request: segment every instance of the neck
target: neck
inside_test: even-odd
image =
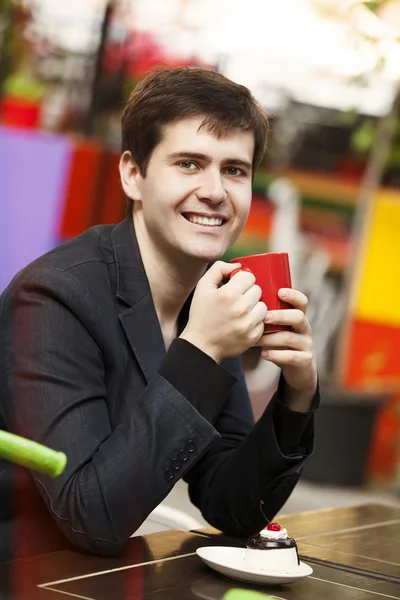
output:
[[[156,311],[161,327],[177,323],[179,314],[188,297],[205,271],[207,266],[204,262],[198,263],[188,258],[173,256],[171,252],[166,249],[157,247],[150,238],[141,218],[134,215],[133,219],[135,231],[142,259],[150,287]]]

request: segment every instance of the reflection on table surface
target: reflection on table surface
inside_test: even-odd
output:
[[[226,591],[232,588],[259,590],[285,600],[308,600],[313,597],[328,600],[376,600],[382,598],[400,599],[399,545],[400,509],[374,505],[365,505],[358,507],[317,511],[278,518],[281,525],[286,527],[290,536],[297,538],[300,553],[322,560],[321,564],[312,564],[314,575],[291,584],[275,586],[257,586],[228,579],[207,567],[195,553],[198,547],[213,545],[244,545],[246,540],[224,536],[211,528],[197,532],[169,531],[130,539],[123,554],[119,557],[101,558],[70,551],[57,552],[0,565],[0,600],[48,600],[66,597],[90,600],[136,600],[140,598],[185,600],[191,598],[222,599]],[[363,567],[367,571],[361,574],[339,569],[323,560],[335,562],[344,568]],[[367,576],[371,567],[379,573],[392,575],[393,581]],[[382,543],[373,543],[383,537]]]

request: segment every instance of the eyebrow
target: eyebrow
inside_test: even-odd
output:
[[[167,156],[167,159],[172,161],[182,159],[198,160],[209,164],[213,161],[210,157],[202,153],[190,152],[191,151],[186,152],[178,152],[172,153]],[[252,169],[252,164],[245,159],[237,158],[227,158],[222,161],[222,165],[233,165],[245,167],[251,171]]]

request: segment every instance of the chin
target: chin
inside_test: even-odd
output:
[[[194,260],[206,263],[214,262],[220,260],[223,256],[226,250],[224,249],[222,250],[200,249],[196,251],[193,247],[185,254],[189,257]]]

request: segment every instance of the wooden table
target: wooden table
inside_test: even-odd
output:
[[[130,539],[121,557],[101,558],[68,551],[63,551],[17,561],[0,566],[0,600],[61,600],[68,597],[86,600],[138,600],[144,597],[152,600],[221,599],[226,591],[234,587],[257,590],[274,595],[276,599],[295,600],[381,600],[388,598],[400,600],[400,510],[376,505],[365,506],[308,512],[279,518],[279,522],[288,529],[289,535],[296,538],[303,560],[310,563],[314,570],[312,576],[290,585],[271,587],[249,585],[227,579],[205,566],[194,552],[199,547],[209,545],[243,545],[243,540],[227,537],[212,529],[206,529],[195,532],[170,531]]]

